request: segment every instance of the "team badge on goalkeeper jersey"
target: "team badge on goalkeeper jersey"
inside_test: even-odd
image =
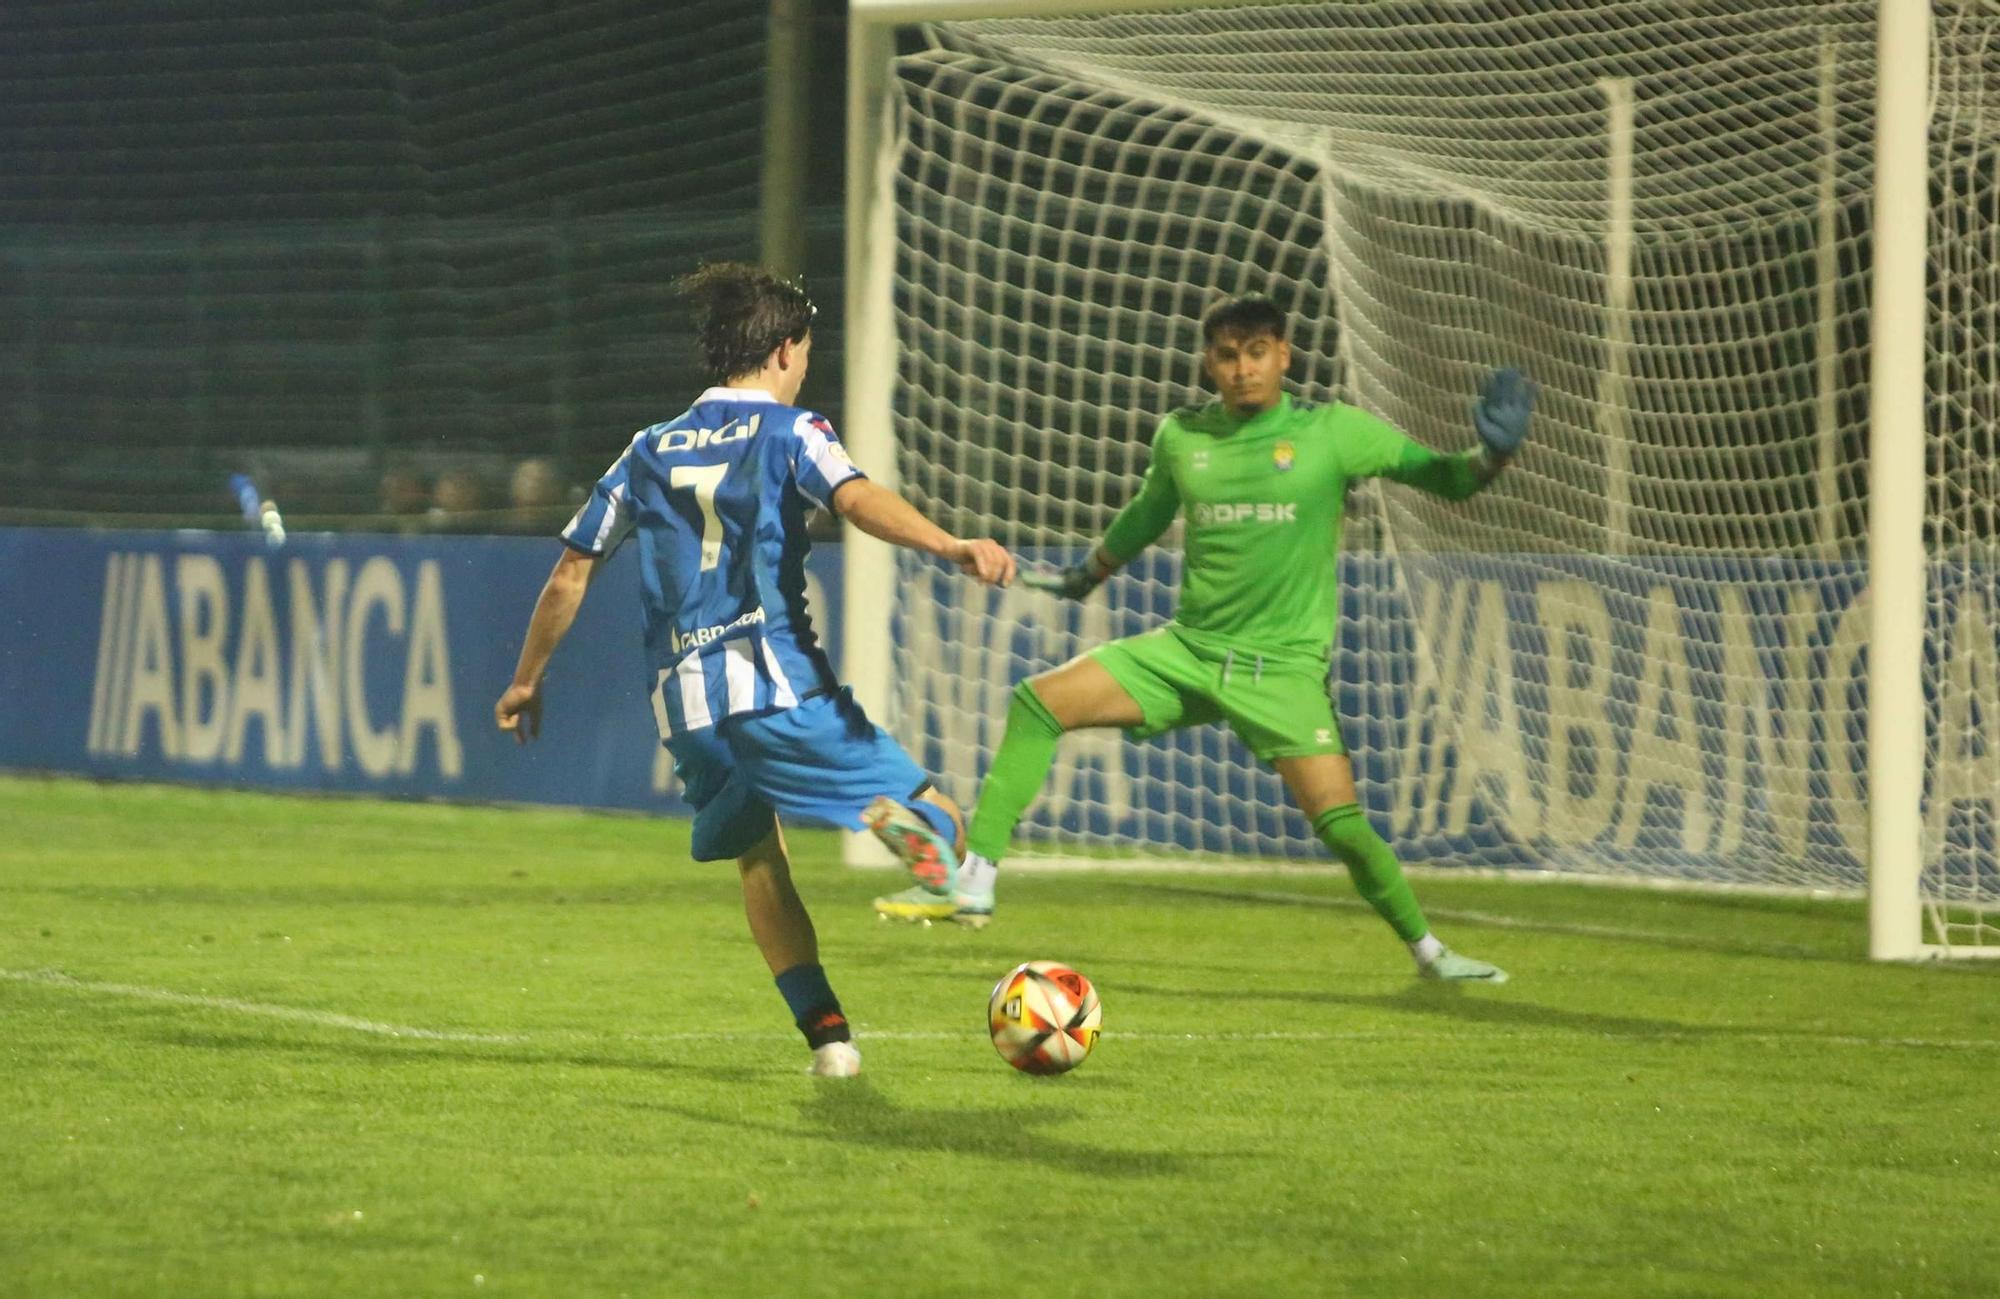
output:
[[[1287,440],[1280,440],[1275,445],[1272,452],[1274,465],[1277,470],[1281,472],[1289,471],[1293,468],[1295,459],[1295,450],[1293,444]]]

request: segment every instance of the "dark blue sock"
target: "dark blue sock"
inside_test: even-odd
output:
[[[831,1042],[852,1040],[850,1029],[821,964],[812,963],[793,966],[777,975],[775,982],[802,1033],[806,1036],[809,1046],[816,1048]]]

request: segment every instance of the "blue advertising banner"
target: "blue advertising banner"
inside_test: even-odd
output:
[[[641,641],[635,547],[608,560],[548,673],[543,737],[524,747],[493,727],[491,704],[509,681],[527,619],[560,546],[554,539],[297,535],[273,549],[258,534],[0,529],[0,767],[413,797],[537,802],[685,813],[654,727]],[[817,624],[838,636],[839,547],[824,547],[811,559],[808,586]]]
[[[1743,558],[1613,559],[1585,556],[1461,555],[1343,560],[1343,615],[1330,683],[1367,812],[1408,860],[1597,866],[1689,878],[1860,884],[1866,850],[1867,588],[1859,565]],[[299,535],[274,550],[257,534],[114,532],[0,529],[0,767],[413,797],[549,803],[683,813],[647,698],[633,554],[609,560],[550,671],[542,741],[522,748],[492,726],[491,703],[510,678],[522,631],[558,546],[553,540]],[[1179,557],[1159,550],[1081,604],[1022,588],[984,593],[946,566],[910,558],[901,565],[894,700],[883,718],[948,792],[969,802],[1003,726],[1013,685],[1099,642],[1156,626],[1171,611]],[[1312,858],[1322,855],[1277,780],[1220,727],[1198,727],[1136,745],[1112,730],[1069,735],[1022,836],[1049,840],[1083,833],[1109,845]],[[2000,671],[1995,572],[1982,566],[1935,565],[1928,634],[1926,842],[1947,879],[1991,876],[2000,803],[2000,746],[1988,741]],[[812,556],[809,602],[838,662],[842,556],[830,545]]]
[[[1366,811],[1405,860],[1633,872],[1679,878],[1859,888],[1867,849],[1867,587],[1861,564],[1742,556],[1658,557],[1465,553],[1342,557],[1342,615],[1329,684]],[[905,563],[895,729],[949,790],[964,790],[998,740],[1013,683],[1101,642],[1156,626],[1172,611],[1179,556],[1154,549],[1107,584],[1106,596],[1077,604],[1025,589],[971,595],[956,579]],[[1109,731],[1065,736],[1050,780],[1020,834],[1056,843],[1081,835],[1140,851],[1154,845],[1254,856],[1317,858],[1320,849],[1277,778],[1221,727],[1196,727],[1136,745]],[[1933,565],[1925,674],[1930,749],[1925,806],[1928,864],[1948,881],[1995,880],[1995,828],[2000,825],[2000,746],[1988,738],[1999,683],[1995,570],[1982,565]]]

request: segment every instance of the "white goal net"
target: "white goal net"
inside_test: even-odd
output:
[[[1351,502],[1332,687],[1369,812],[1407,861],[1859,891],[1866,883],[1868,345],[1876,18],[1874,4],[1656,0],[1467,4],[1361,1],[934,24],[894,62],[891,90],[898,469],[905,492],[955,531],[993,534],[1051,563],[1080,555],[1137,487],[1158,417],[1203,395],[1197,317],[1218,294],[1264,290],[1292,312],[1295,395],[1359,404],[1442,450],[1471,445],[1468,405],[1488,368],[1519,364],[1541,388],[1531,447],[1488,493],[1460,505],[1373,483]],[[1931,151],[1927,733],[1924,890],[1937,942],[2000,943],[1995,801],[2000,794],[2000,680],[1993,543],[2000,519],[1994,428],[2000,380],[2000,10],[1972,5],[1937,9]],[[997,742],[1013,683],[1104,639],[1156,626],[1173,608],[1179,550],[1172,534],[1082,606],[1019,590],[979,603],[936,567],[908,561],[899,572],[891,725],[962,798],[971,796]],[[1319,857],[1277,780],[1218,727],[1134,745],[1111,733],[1067,736],[1049,787],[1018,838],[1021,852]]]

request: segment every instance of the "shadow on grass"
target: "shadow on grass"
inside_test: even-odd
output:
[[[1120,991],[1177,999],[1189,1004],[1232,1000],[1282,1002],[1437,1016],[1469,1023],[1520,1029],[1553,1030],[1628,1039],[1756,1040],[1793,1039],[1801,1043],[1867,1040],[1868,1034],[1853,1035],[1780,1025],[1711,1025],[1628,1015],[1599,1014],[1524,1002],[1506,993],[1474,992],[1455,984],[1414,982],[1400,992],[1374,995],[1352,994],[1319,988],[1307,989],[1177,988],[1120,983]],[[1942,1048],[1957,1049],[1953,1043],[1938,1043]],[[1922,1045],[1913,1041],[1901,1045]]]
[[[143,1033],[159,1045],[250,1054],[283,1054],[342,1060],[371,1065],[499,1065],[631,1071],[648,1075],[697,1077],[724,1084],[739,1085],[771,1077],[770,1069],[685,1063],[653,1057],[621,1056],[557,1049],[535,1052],[515,1048],[410,1039],[372,1038],[347,1041],[315,1041],[292,1037],[178,1029]]]
[[[1556,934],[1680,950],[1700,951],[1725,955],[1849,964],[1865,964],[1865,932],[1838,935],[1839,947],[1812,947],[1784,943],[1754,944],[1690,933],[1649,932],[1613,924],[1600,925],[1572,920],[1544,919],[1514,915],[1492,916],[1456,908],[1426,907],[1434,915],[1468,927],[1495,927],[1534,933]],[[1124,888],[1157,896],[1267,907],[1369,914],[1366,904],[1357,898],[1136,881],[1123,883]],[[1691,903],[1744,910],[1731,899],[1675,895],[1674,906]],[[1798,917],[1803,903],[1779,902],[1789,916]],[[1746,905],[1773,900],[1748,898],[1742,900]]]
[[[1345,993],[1324,988],[1290,989],[1216,987],[1200,989],[1162,987],[1120,982],[1120,992],[1181,1000],[1188,1004],[1222,1001],[1276,1002],[1434,1015],[1476,1023],[1524,1028],[1551,1029],[1618,1037],[1769,1036],[1774,1030],[1707,1026],[1638,1016],[1597,1014],[1545,1006],[1497,995],[1466,995],[1463,988],[1448,984],[1415,983],[1401,992],[1369,995]]]
[[[800,1105],[801,1128],[776,1131],[770,1124],[663,1102],[639,1102],[637,1108],[664,1112],[697,1123],[752,1132],[765,1139],[773,1135],[851,1145],[872,1150],[976,1156],[1030,1164],[1058,1172],[1108,1179],[1181,1178],[1218,1159],[1236,1157],[1160,1151],[1119,1150],[1072,1141],[1040,1131],[1049,1124],[1075,1116],[1074,1108],[1046,1095],[1033,1104],[993,1107],[900,1107],[882,1095],[865,1079],[815,1081],[813,1095]]]

